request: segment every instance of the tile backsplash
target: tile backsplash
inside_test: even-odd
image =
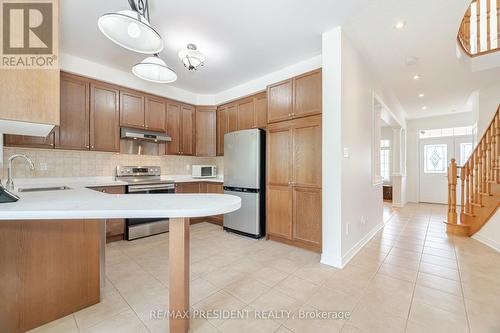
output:
[[[116,165],[160,165],[163,175],[174,175],[191,174],[191,164],[212,164],[217,165],[218,173],[223,174],[223,157],[162,156],[134,155],[114,153],[82,151],[74,151],[47,149],[38,149],[16,148],[4,147],[3,152],[3,169],[0,165],[1,174],[3,179],[7,178],[7,162],[9,157],[14,154],[26,154],[32,159],[35,165],[35,171],[31,171],[26,162],[22,159],[16,159],[14,162],[14,178],[51,177],[75,177],[98,176],[114,176]]]

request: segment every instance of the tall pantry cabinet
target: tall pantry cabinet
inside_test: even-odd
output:
[[[322,181],[321,176],[322,161],[321,84],[321,69],[319,69],[270,86],[268,88],[267,166],[267,181],[266,208],[267,212],[266,229],[268,238],[315,251],[320,252],[322,235],[321,228],[322,221],[321,216]]]

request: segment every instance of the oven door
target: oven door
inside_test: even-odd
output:
[[[126,230],[126,239],[131,240],[145,237],[169,231],[168,218],[136,218],[132,219],[127,219],[126,222],[127,227]],[[155,184],[141,185],[129,185],[127,188],[127,194],[156,194],[175,193],[175,184]]]

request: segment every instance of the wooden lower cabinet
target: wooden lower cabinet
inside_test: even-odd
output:
[[[125,219],[106,219],[106,242],[108,243],[116,241],[123,240],[125,236]],[[113,194],[124,194],[125,190],[124,186],[104,186],[100,187],[91,187],[91,189],[104,193]]]
[[[267,226],[267,233],[268,237],[275,236],[288,240],[292,240],[292,226],[293,200],[291,187],[285,186],[275,186],[269,185],[266,192],[267,202],[266,208],[267,210],[267,216],[266,220]]]
[[[175,183],[175,193],[224,193],[223,187],[223,183],[215,182],[202,181],[196,182]],[[223,215],[217,215],[215,216],[193,218],[190,219],[190,224],[194,224],[204,222],[210,222],[219,225],[223,225]]]
[[[102,220],[18,220],[16,221],[1,221],[0,226],[0,332],[5,333],[25,332],[39,326],[71,314],[89,306],[96,304],[100,301],[100,249]]]
[[[306,247],[319,250],[321,249],[322,225],[322,189],[311,188],[293,187],[293,206],[292,229],[292,238],[294,241],[302,243]]]

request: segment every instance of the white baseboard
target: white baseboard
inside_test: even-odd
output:
[[[492,248],[498,252],[500,252],[500,243],[496,241],[480,235],[476,233],[476,234],[472,236],[472,238]]]
[[[354,256],[373,238],[377,232],[381,230],[384,226],[384,223],[380,223],[377,225],[369,232],[355,245],[349,250],[346,253],[342,258],[342,267],[345,267]]]

